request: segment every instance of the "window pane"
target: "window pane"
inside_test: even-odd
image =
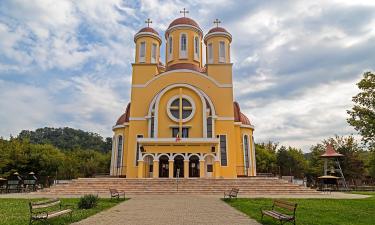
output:
[[[141,42],[140,49],[140,56],[141,58],[145,57],[145,42]]]
[[[184,107],[187,106],[191,107],[191,104],[187,99],[183,98],[182,100],[182,104]]]
[[[169,37],[169,52],[171,55],[173,47],[172,37]]]
[[[154,64],[156,61],[156,48],[157,48],[156,44],[153,44],[152,47],[152,58]]]
[[[189,129],[187,128],[182,128],[182,137],[184,138],[188,138],[189,136],[189,131],[188,133]]]
[[[208,45],[208,57],[211,62],[213,58],[213,56],[212,47],[212,43]]]
[[[184,33],[181,37],[181,51],[186,51],[186,36]]]
[[[245,163],[245,167],[248,168],[249,168],[249,148],[248,137],[246,134],[244,137],[244,151]]]
[[[199,52],[199,41],[198,37],[195,37],[195,53],[198,54]]]
[[[123,142],[123,137],[120,135],[118,138],[118,147],[117,162],[117,168],[121,167],[122,156]]]
[[[170,111],[173,116],[177,119],[179,119],[179,110],[172,110]]]
[[[227,166],[227,154],[226,150],[227,152],[226,145],[226,136],[224,135],[220,135],[220,149],[221,161],[221,165],[223,166]]]
[[[182,113],[182,118],[185,119],[191,115],[192,111],[193,110],[183,110]]]
[[[175,106],[179,107],[179,98],[175,99],[172,103],[171,106]]]

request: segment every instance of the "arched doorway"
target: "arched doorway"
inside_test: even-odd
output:
[[[168,178],[169,176],[169,160],[168,156],[164,155],[162,155],[159,159],[159,177],[161,178],[165,177],[163,178]]]
[[[189,158],[189,177],[200,177],[199,164],[199,157],[195,155],[194,155]]]
[[[184,157],[180,155],[177,155],[174,159],[174,177],[177,177],[177,173],[181,179],[181,176],[183,179],[184,175]]]
[[[153,157],[150,155],[148,155],[144,157],[144,170],[143,170],[145,174],[144,175],[145,178],[152,178],[153,176]]]

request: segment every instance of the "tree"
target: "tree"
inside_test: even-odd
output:
[[[278,150],[276,155],[277,161],[277,165],[279,166],[281,175],[285,175],[294,176],[298,178],[303,178],[305,175],[307,167],[307,162],[302,151],[298,149],[289,146],[288,148],[284,146],[281,146]]]
[[[264,173],[272,173],[276,174],[278,172],[277,168],[276,159],[276,155],[274,150],[267,148],[266,144],[262,143],[263,144],[255,144],[256,160],[256,164],[257,172]],[[273,145],[268,145],[268,147],[271,146]]]
[[[112,142],[112,138],[106,138],[105,140],[98,134],[77,129],[67,127],[61,128],[54,128],[46,127],[44,128],[40,128],[33,131],[25,130],[21,131],[17,138],[23,140],[29,140],[30,143],[35,144],[50,144],[60,149],[69,151],[75,149],[90,149],[105,152],[111,151]]]
[[[361,92],[352,98],[354,105],[352,109],[347,111],[350,117],[347,119],[348,123],[356,129],[362,137],[362,139],[371,149],[375,149],[375,74],[370,72],[365,72],[361,81],[357,85]]]

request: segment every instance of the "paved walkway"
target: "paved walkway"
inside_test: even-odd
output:
[[[185,196],[173,195],[171,196],[137,196],[116,206],[79,222],[74,225],[88,225],[99,224],[108,225],[150,225],[195,225],[202,224],[211,225],[226,225],[230,224],[241,225],[260,225],[255,220],[251,219],[244,214],[231,207],[217,198],[202,196]]]

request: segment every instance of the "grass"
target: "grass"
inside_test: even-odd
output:
[[[296,224],[301,225],[375,225],[375,192],[356,192],[359,194],[364,194],[371,195],[371,197],[364,199],[285,199],[288,201],[298,203],[296,214]],[[225,200],[228,204],[246,214],[252,218],[265,225],[274,225],[280,222],[269,217],[265,216],[262,222],[261,221],[260,207],[270,208],[272,205],[272,199],[259,198],[251,199],[240,199],[229,200]]]
[[[42,199],[0,199],[0,225],[20,225],[29,224],[30,213],[28,205],[30,201],[38,201]],[[74,209],[72,214],[72,218],[70,221],[70,217],[68,214],[55,218],[48,220],[51,224],[60,224],[58,225],[68,224],[79,221],[90,216],[95,214],[99,212],[114,206],[123,200],[99,199],[98,204],[95,208],[84,210],[86,209],[78,209],[77,204],[79,200],[78,198],[72,198],[70,199],[61,199],[62,205],[67,204],[74,205]],[[35,222],[36,225],[41,224],[45,224],[42,222]]]

